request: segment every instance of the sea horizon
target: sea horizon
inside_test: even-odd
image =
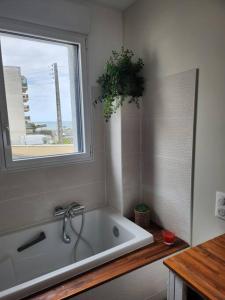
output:
[[[57,121],[34,121],[34,123],[39,125],[44,124],[48,125],[46,126],[48,127],[44,127],[49,129],[56,130],[57,128]],[[64,127],[73,129],[72,128],[72,121],[62,121],[63,128]]]

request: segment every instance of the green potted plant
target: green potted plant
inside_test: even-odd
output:
[[[137,204],[134,210],[135,216],[135,223],[140,226],[144,228],[148,228],[149,227],[150,219],[150,210],[149,206],[143,203]]]
[[[105,71],[99,78],[97,81],[101,88],[101,96],[97,98],[94,102],[95,105],[99,102],[103,103],[103,108],[105,120],[108,121],[113,113],[115,113],[120,106],[122,106],[124,101],[126,100],[130,103],[135,103],[139,107],[140,98],[143,94],[144,88],[144,79],[140,72],[142,71],[144,64],[141,58],[134,61],[134,53],[130,50],[122,48],[120,52],[112,51],[112,55],[106,64]]]

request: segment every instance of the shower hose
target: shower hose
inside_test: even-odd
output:
[[[84,229],[85,218],[85,214],[84,210],[82,210],[81,217],[81,224],[79,232],[78,233],[74,227],[72,220],[72,216],[73,215],[69,214],[69,219],[71,228],[73,232],[77,238],[74,245],[74,261],[77,261],[77,250],[80,240],[82,240],[90,249],[92,253],[92,255],[94,255],[94,251],[92,246],[91,245],[86,239],[82,237],[83,227]]]

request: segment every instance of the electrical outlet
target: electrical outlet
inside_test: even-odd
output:
[[[215,216],[224,220],[225,220],[225,193],[221,192],[216,192],[216,201],[215,212]]]

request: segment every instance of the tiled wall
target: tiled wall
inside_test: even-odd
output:
[[[46,168],[35,170],[11,173],[0,173],[0,232],[4,232],[26,226],[46,221],[53,217],[53,211],[55,206],[64,204],[76,201],[85,205],[88,210],[104,205],[105,201],[105,161],[103,125],[103,121],[96,111],[93,134],[95,139],[95,156],[93,162],[84,163],[80,163],[72,165]]]
[[[225,74],[225,1],[217,0],[167,0],[137,0],[124,13],[124,42],[125,46],[134,50],[137,55],[143,58],[145,65],[145,78],[174,74],[197,67],[199,71],[199,86],[197,115],[194,188],[193,215],[193,236],[192,240],[194,245],[201,243],[225,232],[225,222],[215,217],[215,203],[216,191],[225,191],[225,140],[224,136],[225,120],[224,114],[225,108],[225,86],[224,82]]]
[[[105,136],[104,123],[101,106],[99,104],[93,111],[93,128],[94,161],[86,163],[73,164],[65,166],[37,169],[26,171],[19,171],[14,173],[0,172],[0,234],[9,231],[15,230],[52,219],[54,207],[75,201],[79,202],[85,205],[88,210],[105,205],[106,201],[105,188]],[[96,81],[103,69],[105,62],[111,54],[112,49],[120,49],[122,42],[122,17],[121,13],[112,9],[96,6],[90,4],[90,15],[91,13],[90,31],[88,37],[88,68],[89,84],[91,88],[91,97],[90,101],[93,101],[96,95]],[[39,10],[32,7],[39,7],[36,1],[32,1],[21,0],[18,11],[12,9],[17,6],[16,1],[12,0],[9,5],[8,1],[0,2],[0,16],[11,18],[17,18],[24,21],[29,21],[32,19],[42,25],[46,25],[49,21],[47,13],[42,15]],[[51,14],[49,25],[52,26],[56,23],[61,29],[70,30],[76,29],[78,20],[74,17],[76,10],[76,3],[60,0],[54,1],[50,0],[46,0],[44,4],[50,11],[53,6],[58,12],[60,7],[61,19],[57,19],[57,15]],[[100,41],[104,40],[105,44],[103,48]],[[61,10],[62,4],[65,10]]]
[[[136,204],[141,201],[141,129],[141,108],[138,109],[134,103],[130,104],[125,104],[122,109],[122,132],[121,130],[122,138],[122,157],[123,165],[122,163],[123,179],[123,214],[126,216],[133,216],[133,211]],[[142,100],[140,100],[140,101],[142,105]]]
[[[191,191],[192,169],[193,130],[194,120],[195,96],[196,70],[188,71],[156,80],[154,84],[148,86],[144,98],[143,121],[143,197],[144,201],[150,204],[152,211],[152,217],[159,223],[165,227],[173,231],[180,237],[187,241],[190,241],[191,236]]]
[[[113,116],[107,127],[107,173],[108,177],[107,192],[109,204],[117,208],[126,216],[132,216],[134,205],[143,200],[150,205],[152,212],[152,217],[156,222],[173,231],[180,237],[187,241],[191,239],[192,171],[193,145],[194,118],[195,100],[196,70],[192,70],[155,80],[153,85],[147,82],[141,110],[138,110],[134,104],[126,104]]]
[[[138,109],[135,104],[128,104],[126,101],[116,114],[113,114],[111,119],[108,123],[106,132],[107,148],[107,193],[108,203],[119,210],[126,216],[132,216],[134,207],[141,199],[141,109]]]
[[[121,110],[118,110],[117,113],[113,114],[110,119],[106,124],[106,165],[107,169],[106,172],[107,180],[106,178],[107,186],[106,184],[107,197],[107,201],[109,205],[122,212],[123,212],[123,185],[122,160],[122,140],[121,130],[122,126],[121,121]]]

